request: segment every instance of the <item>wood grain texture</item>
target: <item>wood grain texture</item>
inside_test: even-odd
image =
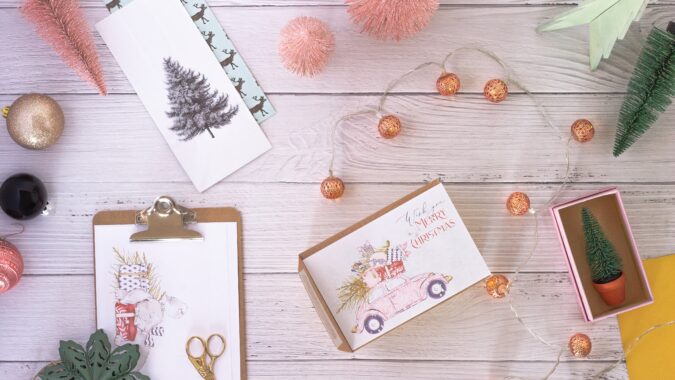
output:
[[[552,361],[558,355],[556,350],[548,348],[529,336],[513,316],[505,299],[496,300],[489,297],[480,283],[352,354],[336,350],[315,312],[297,274],[245,274],[247,357],[252,360],[310,360],[363,359],[441,361],[445,360],[462,361]],[[28,276],[11,292],[0,298],[3,315],[12,315],[0,325],[0,334],[3,338],[0,354],[4,361],[20,361],[29,358],[36,361],[48,361],[56,358],[59,339],[68,338],[83,342],[95,328],[94,293],[94,278],[91,274],[70,276]],[[582,331],[593,338],[593,360],[614,360],[621,352],[617,322],[614,318],[591,324],[584,322],[567,274],[560,273],[522,274],[512,289],[514,303],[529,326],[556,344],[566,344],[572,334]],[[574,361],[566,349],[563,360]],[[41,339],[25,339],[34,335],[37,330]]]
[[[404,125],[402,135],[392,140],[383,140],[376,132],[376,117],[361,117],[341,125],[336,134],[335,172],[347,182],[417,183],[439,177],[449,182],[559,182],[564,176],[564,141],[545,123],[530,99],[525,96],[513,96],[497,106],[476,95],[463,95],[453,100],[434,96],[395,96],[387,101],[385,110],[399,114]],[[0,129],[0,179],[20,170],[31,171],[47,182],[185,182],[189,181],[145,109],[135,95],[98,96],[60,95],[55,97],[61,103],[66,116],[67,126],[59,143],[46,151],[26,151],[9,139],[6,129]],[[589,118],[596,126],[596,136],[588,144],[570,143],[573,181],[607,182],[672,182],[675,169],[675,129],[667,127],[675,124],[675,107],[668,110],[650,131],[618,159],[611,156],[617,115],[624,97],[615,95],[537,95],[565,140],[569,136],[568,127],[578,118]],[[273,146],[272,150],[228,178],[225,182],[291,182],[318,183],[327,175],[331,149],[330,134],[333,122],[342,115],[375,104],[377,99],[371,96],[276,95],[271,97],[279,113],[262,126]],[[10,104],[17,96],[1,95],[0,104]]]
[[[206,193],[196,197],[191,184],[181,183],[109,184],[86,184],[48,183],[55,210],[53,215],[32,220],[26,232],[11,239],[23,252],[27,274],[93,274],[91,220],[96,212],[109,209],[124,210],[146,208],[157,194],[168,193],[188,207],[235,206],[243,213],[245,254],[244,269],[245,273],[296,273],[298,254],[419,187],[415,184],[399,185],[349,184],[345,195],[338,203],[322,199],[317,184],[237,184],[221,183]],[[534,243],[533,220],[529,217],[517,218],[507,214],[504,204],[509,194],[516,190],[528,192],[534,207],[540,209],[557,190],[557,185],[508,184],[504,185],[453,185],[445,186],[492,271],[512,271],[525,257]],[[643,257],[654,257],[669,253],[675,245],[675,204],[674,185],[620,185],[630,221]],[[566,272],[565,262],[547,210],[540,215],[540,242],[537,252],[525,270],[536,272]],[[559,201],[569,200],[602,189],[607,185],[585,184],[569,186]],[[8,216],[0,215],[0,233],[16,230]]]
[[[439,373],[446,379],[494,380],[506,376],[529,378],[538,374],[545,374],[551,367],[551,363],[535,362],[479,362],[439,361],[422,361],[398,360],[394,361],[346,359],[347,360],[306,360],[299,363],[295,361],[274,361],[252,360],[247,363],[249,379],[276,379],[301,380],[322,378],[333,379],[356,379],[360,380],[398,379],[439,380]],[[581,379],[588,379],[608,365],[608,362],[589,361],[563,362],[550,380]],[[26,380],[43,368],[48,362],[0,362],[0,377],[4,380]],[[618,369],[606,376],[604,380],[618,380],[625,379],[624,373],[625,369],[622,364]]]
[[[212,7],[257,7],[261,6],[270,7],[290,7],[333,6],[346,8],[345,4],[345,0],[211,0],[207,3]],[[466,6],[487,5],[494,6],[519,6],[542,5],[552,5],[567,6],[578,4],[579,0],[440,0],[439,3],[441,7],[450,5],[453,6],[461,5]],[[79,3],[84,7],[102,7],[102,1],[92,0],[83,0]],[[19,6],[21,0],[0,0],[0,7],[14,7]],[[650,4],[656,5],[675,4],[675,0],[650,0]]]
[[[215,12],[266,93],[292,92],[297,93],[365,93],[382,91],[390,80],[426,60],[441,60],[449,51],[461,46],[481,46],[493,50],[513,67],[531,91],[557,93],[624,92],[644,39],[653,24],[664,25],[675,16],[675,6],[655,6],[647,9],[641,21],[632,28],[626,38],[615,46],[611,59],[602,63],[598,72],[588,70],[587,33],[585,27],[543,34],[536,34],[535,27],[562,10],[557,7],[443,7],[425,31],[414,38],[396,43],[383,43],[358,33],[342,7],[274,7],[214,8]],[[5,55],[0,77],[3,93],[17,94],[32,91],[51,93],[95,93],[88,85],[77,78],[35,34],[14,8],[0,9],[0,35],[12,35],[11,39],[0,39],[0,50],[12,53]],[[315,78],[300,78],[283,69],[277,53],[278,31],[291,19],[299,15],[317,16],[326,21],[335,33],[337,49],[325,72]],[[479,92],[487,79],[504,75],[496,64],[475,54],[466,53],[451,61],[451,69],[462,76],[465,91]],[[110,93],[133,92],[126,79],[97,34],[96,39]],[[403,92],[433,92],[433,80],[421,80],[425,73],[411,77],[396,90]],[[107,11],[102,7],[86,9],[86,16],[93,23],[105,18]]]
[[[383,43],[364,35],[350,22],[342,0],[213,0],[209,3],[279,112],[262,126],[274,149],[204,194],[196,193],[98,34],[94,34],[112,96],[99,97],[57,58],[19,15],[18,0],[0,0],[0,84],[0,105],[11,103],[19,94],[36,91],[54,94],[66,112],[67,126],[61,142],[46,151],[34,152],[18,148],[0,127],[0,180],[20,170],[34,173],[46,182],[56,214],[30,221],[24,234],[10,238],[23,251],[27,274],[16,289],[0,296],[0,380],[27,380],[55,356],[59,338],[84,341],[95,327],[91,219],[98,210],[144,208],[157,194],[168,193],[187,206],[235,206],[243,212],[244,228],[248,369],[252,379],[500,379],[506,376],[541,378],[553,364],[556,352],[535,341],[515,320],[505,301],[489,299],[480,284],[356,353],[341,353],[332,346],[295,272],[298,253],[438,176],[449,182],[446,187],[492,271],[512,272],[533,243],[532,217],[514,218],[505,213],[504,202],[510,191],[527,191],[536,207],[541,207],[556,190],[562,174],[561,143],[546,127],[528,97],[516,94],[498,106],[487,104],[479,94],[486,79],[503,76],[497,65],[471,52],[452,59],[450,69],[461,76],[464,93],[452,100],[433,95],[436,72],[431,69],[416,74],[397,88],[385,108],[400,115],[405,127],[401,137],[385,143],[376,137],[374,118],[358,118],[337,132],[336,172],[347,181],[347,193],[338,203],[323,200],[317,184],[327,174],[330,123],[345,113],[375,102],[375,96],[392,79],[425,60],[439,60],[452,48],[478,44],[501,55],[545,106],[565,137],[571,122],[582,116],[596,124],[596,138],[586,145],[571,144],[573,184],[564,191],[560,200],[571,199],[618,183],[643,258],[671,253],[675,245],[675,157],[671,154],[675,143],[675,109],[671,107],[652,130],[619,159],[611,158],[614,128],[625,89],[644,39],[653,24],[662,25],[675,17],[675,0],[655,1],[596,73],[588,70],[586,27],[537,35],[534,27],[572,5],[577,0],[445,0],[428,28],[411,40]],[[564,345],[571,334],[581,331],[592,336],[594,348],[589,360],[574,360],[566,353],[554,379],[589,378],[621,353],[616,318],[584,324],[547,211],[539,213],[541,240],[535,255],[513,290],[517,307],[531,327],[555,343]],[[317,16],[328,23],[336,36],[337,49],[325,73],[313,79],[299,78],[282,69],[276,51],[278,31],[292,18],[302,15]],[[99,0],[82,0],[87,18],[93,24],[108,14]],[[0,235],[14,231],[13,221],[0,214]],[[627,379],[623,364],[608,379]]]

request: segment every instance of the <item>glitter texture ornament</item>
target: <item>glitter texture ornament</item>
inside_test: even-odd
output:
[[[530,199],[525,193],[521,192],[513,192],[508,198],[506,202],[506,207],[509,213],[515,216],[520,216],[526,214],[530,209]]]
[[[334,36],[327,25],[317,18],[303,16],[292,20],[281,30],[280,40],[278,50],[283,65],[292,72],[299,75],[309,76],[313,76],[319,73],[324,69],[328,62],[329,57],[334,50],[335,44]]]
[[[453,95],[459,91],[461,83],[459,78],[456,74],[452,73],[444,73],[436,80],[436,87],[439,94],[443,96],[448,96]]]
[[[486,279],[485,284],[486,290],[488,294],[494,298],[501,298],[505,297],[508,291],[508,286],[509,282],[508,278],[502,275],[492,275]]]
[[[379,133],[382,137],[386,139],[390,139],[395,137],[400,134],[401,128],[401,122],[399,118],[393,115],[384,115],[380,120],[378,124],[378,129]]]
[[[0,187],[0,207],[6,214],[15,219],[20,220],[30,219],[45,211],[47,204],[47,191],[42,181],[33,175],[27,174],[16,174],[5,180]]]
[[[321,192],[324,197],[328,199],[335,199],[339,198],[343,195],[344,191],[344,184],[342,180],[338,177],[332,176],[332,174],[321,182]]]
[[[585,142],[589,141],[593,138],[594,134],[594,126],[589,120],[585,119],[579,119],[574,122],[571,127],[571,132],[574,139],[580,142]]]
[[[498,103],[506,99],[508,92],[508,88],[507,84],[503,81],[499,79],[492,79],[485,83],[484,90],[484,95],[487,100],[494,103]]]
[[[62,109],[56,101],[47,95],[37,94],[33,93],[24,95],[15,100],[11,106],[3,109],[3,115],[7,120],[7,128],[10,136],[16,143],[25,148],[36,150],[44,149],[52,145],[57,142],[63,131],[64,127],[64,115]]]
[[[587,357],[590,353],[592,348],[592,344],[590,338],[586,335],[581,333],[577,333],[572,336],[569,341],[569,347],[570,351],[574,357],[579,358],[583,358]]]
[[[347,0],[348,11],[352,21],[361,27],[362,31],[382,40],[392,39],[396,41],[413,36],[427,26],[439,6],[438,0],[389,0],[385,1],[379,0]]]
[[[15,286],[19,281],[23,273],[24,265],[22,257],[18,249],[13,244],[6,240],[0,238],[0,293],[6,292]]]

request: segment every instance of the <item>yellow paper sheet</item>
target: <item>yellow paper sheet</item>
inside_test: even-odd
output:
[[[624,352],[637,336],[654,325],[667,322],[675,319],[675,255],[670,255],[643,261],[646,273],[654,298],[654,303],[626,313],[620,314],[618,318]],[[675,346],[675,326],[664,327],[645,336],[634,347],[627,357],[627,369],[631,380],[641,380],[672,379],[675,374],[675,362],[672,351]]]

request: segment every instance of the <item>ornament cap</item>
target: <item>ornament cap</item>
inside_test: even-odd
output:
[[[2,117],[6,119],[7,118],[9,114],[10,108],[9,106],[4,106],[2,110]]]

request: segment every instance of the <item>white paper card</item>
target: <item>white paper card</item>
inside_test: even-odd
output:
[[[486,277],[490,272],[457,211],[442,184],[439,184],[304,259],[304,263],[321,293],[350,347],[354,350],[449,298]]]
[[[202,241],[129,242],[130,235],[145,228],[133,225],[95,225],[96,308],[98,328],[102,328],[116,345],[128,343],[138,344],[141,352],[140,371],[153,379],[197,379],[201,377],[186,356],[186,342],[192,335],[207,339],[213,332],[222,335],[226,341],[226,350],[213,367],[217,379],[241,379],[239,301],[239,281],[237,243],[237,225],[234,221],[192,224],[189,228],[198,231],[206,238]],[[202,352],[195,348],[194,355]]]
[[[191,20],[190,16],[177,0],[136,0],[98,23],[96,27],[169,145],[198,191],[204,191],[270,149],[269,142]]]

